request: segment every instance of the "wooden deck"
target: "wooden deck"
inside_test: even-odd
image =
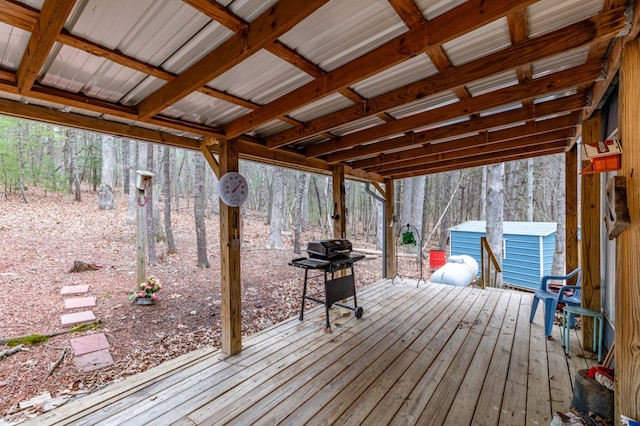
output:
[[[554,340],[544,338],[542,312],[540,308],[533,325],[528,322],[532,295],[516,291],[454,287],[430,283],[419,287],[385,280],[358,291],[358,301],[365,311],[362,319],[341,315],[340,309],[331,309],[333,333],[324,332],[324,308],[317,306],[307,311],[303,322],[293,318],[245,340],[243,352],[227,358],[217,350],[201,349],[69,403],[33,420],[33,424],[155,424],[207,425],[234,424],[423,424],[436,425],[549,424],[554,410],[567,411],[572,397],[571,383],[576,371],[594,362],[582,356],[578,339],[572,336],[572,357],[566,358],[560,343],[558,326],[554,326]]]

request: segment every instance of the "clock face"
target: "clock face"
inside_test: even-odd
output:
[[[219,193],[220,197],[224,203],[231,207],[236,207],[242,205],[246,200],[248,196],[248,186],[244,177],[240,174],[236,172],[228,172],[221,177],[219,183]]]

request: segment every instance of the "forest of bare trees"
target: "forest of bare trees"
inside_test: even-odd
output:
[[[204,218],[218,213],[217,179],[200,153],[84,131],[0,116],[0,175],[5,193],[19,193],[23,202],[28,203],[27,187],[40,187],[49,194],[67,190],[77,202],[95,202],[101,210],[113,208],[116,204],[128,206],[130,222],[135,221],[135,170],[147,170],[155,174],[153,189],[148,195],[149,241],[149,263],[157,262],[153,241],[168,240],[170,250],[177,250],[171,236],[171,211],[188,210],[193,212],[196,224],[199,253],[197,265],[208,267]],[[492,166],[480,167],[396,181],[395,220],[400,225],[415,225],[422,237],[422,246],[447,248],[447,228],[468,220],[500,219],[506,221],[552,221],[564,224],[564,156],[556,155]],[[282,248],[282,232],[290,232],[294,235],[298,251],[306,229],[313,227],[327,237],[332,237],[331,177],[240,160],[240,171],[248,180],[250,195],[243,207],[243,214],[263,218],[270,226],[269,248]],[[347,180],[347,238],[357,234],[381,249],[382,205],[367,190],[365,183]],[[501,205],[486,201],[496,190],[496,184],[502,198]],[[95,200],[87,200],[81,188],[97,193]]]

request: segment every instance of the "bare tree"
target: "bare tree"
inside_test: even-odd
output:
[[[204,218],[206,204],[205,189],[205,183],[206,163],[203,155],[195,155],[195,162],[194,185],[194,214],[196,229],[197,257],[197,266],[200,268],[210,268],[207,254],[206,237],[205,216]]]
[[[294,253],[298,254],[301,253],[301,246],[300,239],[302,231],[304,218],[303,209],[303,201],[305,189],[307,186],[307,173],[298,171],[296,174],[296,184],[295,207],[295,224],[294,247]]]
[[[271,184],[272,188],[271,192],[272,196],[271,203],[271,215],[269,236],[267,244],[267,248],[272,249],[283,249],[283,245],[281,236],[284,205],[284,170],[280,167],[273,167],[273,175]]]
[[[22,200],[23,203],[27,203],[24,180],[25,164],[24,151],[23,147],[25,134],[28,132],[24,128],[29,125],[25,123],[18,123],[18,129],[17,142],[19,158],[19,183]]]
[[[136,170],[138,167],[138,144],[136,141],[128,140],[129,147],[128,166],[129,172],[128,177],[129,195],[127,219],[127,223],[132,224],[136,224],[136,196],[137,192],[136,185],[136,181],[137,175]]]
[[[146,189],[146,196],[147,202],[146,206],[147,232],[147,250],[150,265],[157,265],[158,261],[156,251],[156,236],[154,222],[155,205],[154,200],[154,193],[153,184]],[[154,144],[147,144],[146,149],[146,170],[153,173],[154,169]]]
[[[81,202],[81,198],[80,181],[79,171],[77,161],[77,140],[76,142],[77,132],[71,129],[67,129],[66,134],[66,141],[68,145],[69,149],[69,163],[70,181],[73,185],[70,185],[70,189],[74,194],[74,201]]]
[[[499,163],[488,166],[487,179],[487,207],[486,238],[499,264],[502,264],[503,223],[504,211],[504,188],[505,170],[504,163]],[[495,286],[500,288],[503,287],[503,281],[502,274],[497,274]]]
[[[529,223],[534,221],[534,165],[534,158],[527,159],[527,210],[526,219]]]
[[[115,209],[115,200],[113,192],[113,184],[115,161],[115,145],[113,137],[108,135],[101,135],[102,143],[101,142],[102,153],[101,179],[98,194],[100,210],[111,210]]]
[[[171,149],[169,146],[165,146],[163,150],[163,181],[164,203],[164,220],[165,232],[167,237],[168,253],[171,254],[178,252],[173,234],[171,218]]]

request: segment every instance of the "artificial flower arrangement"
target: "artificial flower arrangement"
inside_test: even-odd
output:
[[[149,276],[145,282],[141,283],[138,290],[132,290],[129,295],[129,300],[133,302],[137,299],[142,298],[157,300],[159,299],[159,291],[163,288],[160,282],[155,276]]]

